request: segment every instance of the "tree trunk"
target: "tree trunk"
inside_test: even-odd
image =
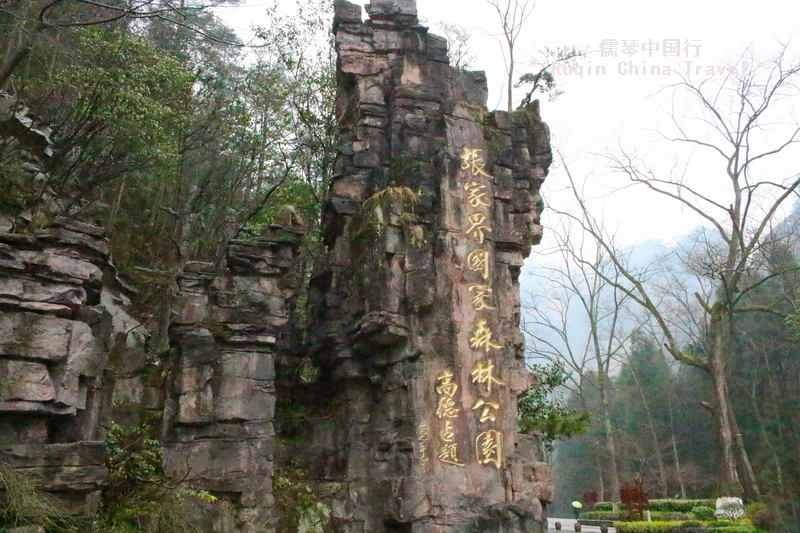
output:
[[[750,500],[761,500],[761,493],[745,446],[741,432],[739,429],[732,406],[730,406],[729,412],[731,419],[731,425],[734,431],[736,448],[744,471],[746,475],[744,484],[746,496]]]
[[[600,453],[594,455],[595,456],[597,467],[597,471],[599,478],[599,501],[607,501],[605,495],[605,485],[602,465],[600,461]]]
[[[659,471],[659,480],[661,487],[661,493],[663,498],[669,498],[668,485],[665,465],[652,413],[643,388],[633,367],[633,365],[629,365],[629,369],[639,391],[642,401],[646,413],[651,436],[653,440],[654,451],[656,458]]]
[[[673,459],[676,472],[676,476],[679,484],[681,499],[687,499],[687,495],[681,467],[680,458],[678,451],[676,437],[675,439],[674,420],[672,407],[672,403],[670,400],[668,407],[670,426],[671,446],[672,444]]]
[[[0,91],[4,88],[14,71],[25,59],[31,51],[31,45],[27,45],[16,49],[4,63],[0,67]]]
[[[610,479],[611,501],[615,502],[619,500],[619,495],[620,485],[618,472],[616,446],[613,431],[613,427],[611,419],[607,396],[607,392],[604,383],[604,378],[601,371],[599,378],[600,384],[600,397],[603,408],[603,412],[605,435],[605,442],[609,457],[609,464],[610,470],[609,475]]]
[[[513,44],[509,43],[509,59],[508,74],[507,105],[508,111],[510,114],[513,110],[513,84],[514,62],[514,48]]]
[[[723,446],[723,478],[724,490],[729,491],[730,495],[740,496],[744,491],[739,478],[734,451],[734,437],[730,414],[730,407],[727,383],[726,366],[724,361],[725,347],[725,341],[722,326],[722,318],[718,310],[713,310],[710,322],[710,330],[712,346],[711,355],[709,359],[709,372],[713,381],[714,393],[717,406],[716,412],[720,430],[720,435]]]

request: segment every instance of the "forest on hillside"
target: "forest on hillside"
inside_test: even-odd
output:
[[[265,8],[265,26],[257,28],[257,42],[245,43],[215,15],[214,8],[238,4],[234,1],[140,2],[60,2],[13,0],[0,4],[1,90],[6,93],[5,110],[17,105],[47,133],[47,155],[20,152],[13,141],[2,145],[2,189],[0,204],[4,229],[20,232],[45,226],[54,216],[67,215],[94,222],[107,229],[117,267],[144,292],[138,304],[148,327],[157,325],[170,305],[169,283],[188,261],[220,261],[229,240],[253,233],[288,203],[312,226],[318,221],[323,196],[332,172],[336,129],[334,125],[334,59],[328,36],[332,13],[331,2],[304,2],[289,10],[276,1]],[[308,265],[314,258],[313,238],[305,255]]]
[[[556,512],[570,513],[569,502],[595,490],[601,500],[617,501],[622,483],[643,480],[650,497],[690,499],[733,495],[764,504],[765,525],[776,531],[800,531],[800,216],[795,208],[800,182],[798,166],[800,63],[787,46],[751,62],[749,68],[704,82],[689,77],[677,78],[671,102],[687,112],[672,113],[661,140],[680,147],[666,166],[622,149],[599,155],[603,164],[625,180],[618,189],[641,188],[644,203],[655,196],[698,218],[698,229],[656,254],[638,257],[635,246],[623,242],[590,195],[594,175],[579,176],[561,153],[548,181],[561,190],[549,192],[544,242],[530,269],[537,292],[522,296],[530,366],[541,378],[521,401],[521,427],[544,436],[557,481]],[[140,293],[133,311],[153,335],[153,351],[165,350],[175,279],[190,261],[221,262],[231,239],[257,234],[268,222],[301,221],[307,228],[295,276],[307,279],[321,253],[319,230],[324,198],[336,170],[335,57],[330,37],[331,0],[267,1],[264,20],[248,43],[217,16],[216,8],[241,4],[244,0],[106,0],[100,1],[0,0],[0,231],[24,234],[43,228],[56,217],[69,216],[105,227],[117,268]],[[578,63],[587,52],[571,46],[549,50],[525,67],[506,60],[508,110],[537,96],[556,97],[561,90],[553,65]],[[525,41],[532,1],[507,0],[522,11],[504,12],[500,0],[489,0],[500,18],[491,22],[507,58]],[[451,39],[451,63],[479,68],[469,51],[470,32],[447,25],[440,27]],[[688,169],[695,163],[686,151],[711,154],[698,183]],[[302,304],[292,320],[306,320]],[[710,168],[716,177],[703,182]]]

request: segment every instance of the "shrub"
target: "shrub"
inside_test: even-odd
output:
[[[700,525],[698,526],[696,521],[680,522],[660,522],[615,522],[614,526],[618,533],[705,533],[710,532],[727,533],[759,533],[759,530],[753,526],[744,524],[740,522],[719,522],[706,526]]]
[[[654,499],[649,501],[649,506],[651,510],[669,512],[682,512],[687,513],[691,512],[694,507],[703,506],[715,508],[716,504],[715,500],[695,500],[689,499],[685,500],[677,499]]]
[[[703,506],[697,506],[691,509],[691,513],[699,520],[711,520],[714,518],[715,508],[711,507]]]
[[[779,519],[778,515],[775,509],[762,502],[755,502],[745,506],[745,514],[750,520],[755,527],[768,531],[775,529],[778,525]]]
[[[602,502],[597,502],[594,506],[594,511],[613,511],[613,502],[609,502],[601,501]]]
[[[82,528],[74,532],[119,533],[137,531],[140,523],[147,523],[145,531],[163,533],[200,533],[193,523],[192,510],[202,505],[208,507],[213,514],[230,514],[230,506],[222,505],[213,494],[200,490],[192,490],[179,486],[173,486],[163,469],[161,444],[154,436],[158,430],[158,418],[150,417],[137,426],[123,426],[113,422],[107,434],[109,481],[103,496],[101,512],[94,518],[95,529]]]
[[[655,521],[683,521],[690,520],[694,518],[690,513],[671,511],[673,512],[659,511],[651,511],[651,519]]]
[[[629,521],[629,514],[625,509],[617,511],[588,511],[580,514],[580,518],[590,520]],[[651,519],[655,521],[676,521],[689,520],[694,518],[687,513],[651,511]]]
[[[683,529],[680,522],[672,522],[662,521],[644,522],[615,522],[614,526],[618,533],[695,533],[690,530]]]
[[[592,520],[600,520],[623,521],[628,520],[628,515],[626,511],[590,511],[579,514],[581,519]]]
[[[696,527],[702,527],[703,525],[700,521],[696,520],[686,520],[688,521],[683,521],[680,526],[683,528]]]
[[[728,521],[725,520],[714,522],[708,524],[709,531],[716,533],[761,533],[761,530],[745,522],[739,521]]]

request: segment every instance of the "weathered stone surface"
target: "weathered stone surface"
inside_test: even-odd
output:
[[[58,362],[67,358],[70,350],[70,341],[75,327],[78,323],[68,320],[49,317],[31,313],[2,313],[0,317],[0,356],[8,356],[43,361]]]
[[[39,479],[45,490],[60,492],[90,493],[100,488],[106,481],[108,474],[106,465],[107,449],[104,441],[97,442],[83,442],[66,444],[46,444],[0,445],[0,461]]]
[[[357,23],[362,21],[362,10],[361,6],[350,2],[346,0],[334,0],[334,6],[335,20],[334,25],[338,25],[340,23]]]
[[[0,360],[0,401],[14,401],[51,402],[55,397],[55,391],[46,365],[34,362],[13,360]]]
[[[170,337],[176,356],[174,363],[176,370],[166,411],[169,432],[165,446],[165,468],[175,479],[185,479],[190,485],[222,495],[236,505],[237,526],[224,532],[271,532],[274,516],[271,475],[273,471],[275,394],[275,354],[279,340],[288,333],[290,308],[295,290],[287,274],[296,256],[301,233],[292,228],[273,226],[264,229],[260,238],[247,241],[234,241],[229,248],[227,268],[217,275],[208,268],[191,266],[178,281],[179,292],[174,300]],[[196,509],[198,527],[205,522],[204,513]]]
[[[519,272],[532,244],[541,236],[539,188],[550,164],[549,133],[539,117],[538,103],[514,114],[486,112],[487,82],[484,73],[460,72],[447,65],[445,41],[417,25],[414,1],[381,0],[366,6],[371,20],[365,24],[343,14],[335,28],[340,69],[337,109],[342,134],[336,173],[323,216],[327,256],[312,283],[311,359],[317,363],[322,375],[308,382],[307,405],[319,411],[303,428],[303,457],[311,457],[309,474],[328,494],[334,522],[345,533],[401,531],[435,533],[543,531],[543,502],[552,498],[552,481],[540,465],[538,441],[517,433],[516,397],[533,383],[522,362],[523,338],[519,330]],[[378,191],[390,198],[377,214],[363,213],[362,204]],[[388,187],[419,192],[414,209],[392,198]],[[491,430],[498,448],[481,444]],[[494,371],[493,390],[480,376]],[[442,404],[443,389],[452,392],[452,404]],[[486,461],[487,448],[497,456]]]
[[[366,10],[372,20],[380,20],[386,18],[407,17],[415,20],[417,16],[417,11],[416,0],[373,0],[366,6]]]
[[[144,359],[144,334],[135,320],[123,309],[129,302],[127,285],[118,278],[108,256],[108,246],[99,227],[64,218],[56,218],[51,226],[32,235],[0,233],[0,461],[40,480],[43,487],[68,513],[89,513],[96,509],[100,491],[108,479],[104,429],[110,422],[114,380],[102,380],[111,373],[107,362],[112,351],[123,361],[132,353]],[[129,396],[131,401],[145,401],[147,397],[133,392],[143,389],[140,379],[122,375],[120,381],[122,388],[117,397]],[[144,365],[120,366],[123,371],[137,372]]]

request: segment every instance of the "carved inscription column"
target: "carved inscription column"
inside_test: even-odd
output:
[[[341,146],[323,218],[326,258],[312,280],[309,359],[321,370],[318,381],[294,388],[295,397],[306,401],[308,418],[297,441],[320,493],[330,494],[331,518],[338,530],[349,533],[442,533],[543,531],[541,502],[550,497],[541,467],[537,441],[517,434],[517,396],[527,390],[533,378],[524,368],[518,278],[523,261],[540,237],[539,215],[542,207],[538,192],[550,162],[549,135],[535,105],[513,114],[486,112],[486,75],[454,69],[447,62],[447,44],[418,23],[414,0],[374,0],[367,8],[370,19],[363,23],[361,7],[337,0],[334,28],[338,57],[337,115],[341,129]],[[397,199],[416,196],[413,207]]]

